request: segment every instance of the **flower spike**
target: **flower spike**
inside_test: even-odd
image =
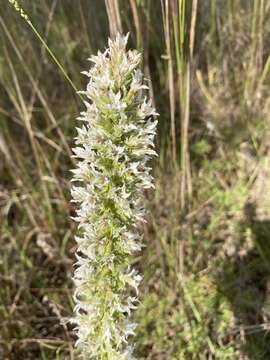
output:
[[[138,303],[138,289],[141,279],[137,271],[130,266],[131,258],[142,246],[142,238],[139,231],[139,224],[144,221],[145,211],[143,204],[143,190],[153,187],[150,167],[146,166],[149,159],[156,155],[153,142],[156,131],[157,122],[154,118],[157,114],[144,95],[147,86],[143,84],[143,76],[138,67],[142,55],[136,51],[126,50],[128,35],[124,37],[118,34],[115,40],[109,40],[108,49],[104,52],[90,58],[93,65],[89,71],[83,73],[90,78],[86,91],[83,92],[89,100],[85,102],[86,108],[80,115],[79,119],[85,124],[77,130],[76,145],[73,156],[77,159],[77,168],[73,170],[73,180],[76,184],[72,189],[73,202],[78,203],[75,219],[78,223],[77,249],[74,276],[75,290],[74,294],[75,308],[75,315],[72,320],[76,327],[77,340],[76,344],[83,359],[129,360],[134,359],[132,346],[128,345],[128,338],[135,333],[136,324],[130,321],[129,316]]]

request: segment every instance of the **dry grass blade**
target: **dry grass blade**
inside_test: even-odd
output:
[[[35,90],[39,99],[44,107],[50,120],[55,127],[64,146],[67,152],[71,158],[72,160],[72,152],[62,131],[59,127],[53,114],[45,98],[33,76],[29,68],[25,62],[22,55],[17,46],[2,17],[0,15],[0,22],[17,56],[20,61],[23,68],[28,77],[31,84]]]
[[[112,38],[114,38],[118,32],[119,33],[122,34],[123,32],[121,19],[118,0],[105,0],[105,2],[108,18],[110,30],[110,34]]]
[[[171,129],[172,151],[173,161],[176,166],[176,139],[175,116],[175,85],[173,65],[173,55],[171,45],[170,22],[169,0],[161,0],[162,11],[163,19],[163,23],[165,39],[166,51],[166,59],[168,63],[168,77],[169,93],[170,109]]]

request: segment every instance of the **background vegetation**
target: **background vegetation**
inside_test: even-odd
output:
[[[269,92],[270,40],[270,2],[263,0],[188,0],[64,0],[49,0],[37,1],[21,0],[20,4],[78,89],[84,89],[87,81],[79,72],[89,68],[88,57],[106,45],[108,35],[118,30],[130,33],[130,45],[143,51],[143,69],[150,82],[150,92],[160,115],[157,148],[160,155],[154,166],[156,191],[145,194],[150,209],[148,223],[144,228],[146,248],[134,261],[144,275],[140,308],[134,315],[139,325],[136,341],[138,358],[155,360],[242,359],[270,359],[269,319],[270,315],[270,206],[269,202],[270,100]],[[0,222],[1,229],[0,282],[0,359],[78,359],[72,348],[74,340],[70,326],[65,320],[71,315],[73,305],[71,276],[75,250],[74,225],[70,218],[74,210],[69,202],[70,170],[74,164],[71,155],[77,115],[83,107],[81,101],[27,23],[7,1],[2,1],[0,12]]]

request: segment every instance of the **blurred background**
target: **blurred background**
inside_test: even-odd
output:
[[[73,350],[74,338],[70,326],[65,320],[72,315],[72,277],[75,247],[75,224],[69,219],[74,210],[70,202],[70,170],[75,165],[71,156],[77,116],[84,107],[80,99],[64,75],[64,70],[77,89],[85,89],[87,80],[80,72],[89,68],[88,56],[106,47],[108,37],[117,31],[130,32],[129,46],[143,52],[142,70],[150,81],[150,94],[160,115],[156,143],[159,157],[153,164],[156,190],[145,194],[148,210],[148,221],[143,230],[146,247],[133,261],[144,277],[141,287],[141,304],[133,316],[139,324],[135,341],[138,359],[167,360],[245,359],[249,360],[270,359],[270,163],[270,74],[270,2],[266,0],[101,0],[21,0],[20,4],[31,21],[32,27],[6,0],[1,2],[0,15],[0,261],[0,358],[5,360],[60,359],[78,359]],[[37,32],[62,65],[62,69],[55,63],[38,37]]]

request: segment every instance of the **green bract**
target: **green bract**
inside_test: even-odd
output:
[[[153,187],[150,172],[151,168],[146,165],[149,159],[155,155],[153,142],[157,123],[153,118],[157,114],[151,104],[143,95],[145,88],[142,74],[138,67],[141,56],[137,51],[126,50],[128,36],[122,37],[119,33],[114,41],[110,40],[108,50],[90,58],[94,65],[86,74],[89,78],[87,89],[84,93],[90,101],[85,103],[86,111],[78,118],[86,123],[78,130],[74,152],[77,159],[77,167],[73,172],[73,180],[82,186],[74,186],[72,190],[73,201],[79,203],[75,220],[78,221],[79,236],[75,237],[78,245],[76,269],[74,274],[75,290],[74,294],[76,315],[74,319],[78,339],[76,343],[84,359],[105,359],[110,360],[133,359],[132,348],[127,342],[127,338],[134,333],[136,325],[128,319],[132,309],[136,308],[138,289],[141,277],[130,265],[130,256],[140,250],[142,245],[138,226],[144,219],[143,190]]]

